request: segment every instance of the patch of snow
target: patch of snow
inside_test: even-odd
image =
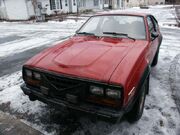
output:
[[[180,116],[176,105],[173,99],[172,95],[172,91],[170,78],[175,82],[179,85],[177,81],[180,80],[180,76],[170,77],[170,67],[172,66],[173,62],[176,57],[180,52],[180,29],[176,29],[173,27],[166,27],[162,24],[169,21],[167,20],[174,17],[173,13],[174,9],[170,8],[166,8],[166,6],[156,6],[149,9],[140,9],[136,8],[126,9],[130,11],[143,12],[151,13],[156,16],[157,20],[160,22],[161,30],[163,34],[163,41],[160,50],[159,58],[159,62],[156,67],[152,68],[152,72],[150,82],[150,91],[146,98],[145,107],[144,112],[142,117],[137,123],[131,124],[124,120],[121,123],[111,124],[107,122],[99,120],[94,122],[87,117],[83,116],[77,119],[72,118],[62,109],[59,113],[56,109],[55,111],[47,107],[45,104],[38,101],[33,102],[29,101],[28,97],[24,95],[20,88],[20,84],[22,84],[21,72],[17,72],[13,74],[4,76],[0,78],[0,105],[8,103],[10,112],[16,116],[18,114],[28,114],[22,117],[22,121],[35,128],[47,135],[67,134],[67,132],[75,135],[96,134],[94,135],[104,134],[115,135],[119,134],[126,135],[130,134],[147,135],[180,135]],[[37,31],[41,29],[43,30],[43,34],[46,30],[48,34],[48,32],[52,27],[53,31],[59,32],[58,28],[67,27],[60,31],[69,31],[67,28],[78,27],[74,25],[81,25],[81,23],[77,23],[71,20],[69,25],[64,22],[51,22],[39,24],[32,24],[34,30]],[[20,26],[24,27],[24,33],[22,34],[27,34],[26,30],[28,30],[29,24],[27,26],[23,24],[15,24],[5,23],[4,26],[0,25],[0,29],[1,28],[11,25],[10,27],[16,26],[16,31]],[[12,53],[12,50],[19,49],[14,47],[8,51]],[[49,37],[53,37],[54,33],[50,33]],[[30,44],[25,47],[31,47],[30,42],[26,42]],[[63,118],[62,115],[67,115],[67,118]],[[36,41],[36,37],[32,42]],[[2,47],[4,46],[0,46],[0,52]],[[2,53],[7,50],[5,48]],[[176,74],[180,74],[178,70]],[[11,32],[14,29],[10,29]],[[24,49],[24,45],[23,47],[20,49]],[[7,49],[9,47],[7,44]]]
[[[2,91],[0,93],[0,103],[5,103],[10,102],[10,108],[14,109],[12,110],[16,110],[20,113],[27,113],[27,112],[32,114],[36,112],[37,114],[37,112],[41,113],[41,106],[45,105],[44,104],[40,102],[36,101],[34,102],[30,102],[28,97],[24,95],[24,94],[20,88],[20,86],[22,83],[21,73],[19,72],[17,72],[9,76],[7,75],[3,76],[0,80],[0,88]]]
[[[23,37],[25,37],[24,38],[11,41],[12,42],[6,42],[2,44],[0,44],[0,57],[4,57],[8,55],[11,55],[15,53],[23,52],[23,51],[42,46],[47,46],[54,45],[55,42],[62,40],[67,37],[73,35],[78,28],[82,25],[85,20],[80,20],[76,21],[72,20],[65,20],[67,21],[59,22],[55,22],[51,21],[46,23],[23,24],[24,23],[9,23],[11,22],[4,23],[0,22],[0,37],[2,41],[4,36],[5,37],[16,35]]]

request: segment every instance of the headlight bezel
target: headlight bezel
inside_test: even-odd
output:
[[[89,92],[94,95],[96,95],[96,96],[104,96],[104,89],[103,88],[95,85],[92,85],[89,87]],[[95,91],[94,92],[92,91],[94,89],[95,90],[96,89],[96,92]],[[98,91],[99,90],[99,91]],[[99,92],[99,93],[98,93]]]
[[[107,88],[105,92],[106,92],[106,96],[110,98],[117,99],[121,99],[122,92],[120,90],[109,88]],[[113,93],[116,93],[117,95],[118,96],[113,95],[109,95]]]
[[[41,73],[33,70],[31,69],[26,68],[24,69],[23,70],[23,77],[24,79],[27,78],[34,80],[39,80],[40,82],[41,78]]]
[[[33,73],[32,70],[28,69],[25,69],[24,72],[25,76],[28,77],[32,78],[33,77]]]
[[[40,82],[41,78],[41,74],[37,72],[33,71],[33,77],[35,80],[39,80]]]
[[[102,97],[107,99],[111,99],[118,100],[122,98],[122,94],[123,90],[122,92],[122,87],[118,86],[108,85],[99,85],[94,84],[89,86],[89,91],[90,95],[93,95],[98,97]],[[103,93],[101,94],[92,93],[91,88],[94,87],[104,90],[103,91]],[[118,93],[117,96],[112,96],[109,94],[107,93],[110,92],[117,92]]]
[[[38,87],[39,88],[42,82],[42,77],[39,78],[35,77],[35,74],[39,74],[41,77],[41,73],[37,71],[30,68],[24,67],[23,66],[22,75],[23,79],[25,82],[27,84],[31,86]],[[30,71],[32,75],[30,76],[31,75],[28,76],[26,72],[28,71],[29,72]]]

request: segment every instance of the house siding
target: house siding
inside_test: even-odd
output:
[[[142,1],[138,0],[125,0],[125,7],[136,7],[142,5],[152,5],[161,4],[165,4],[165,0],[140,0]]]
[[[72,7],[72,12],[77,12],[77,5],[76,0],[75,1],[75,6],[73,3],[73,0],[72,1],[72,2],[71,2],[68,0],[67,1],[67,7],[65,1],[66,0],[62,0],[62,9],[55,10],[51,10],[50,7],[50,1],[48,0],[39,0],[37,1],[42,3],[42,7],[45,8],[47,8],[47,12],[45,12],[49,15],[54,14],[56,13],[53,11],[57,11],[61,13],[61,12],[66,13],[70,12],[69,5],[70,7],[70,3]]]
[[[79,6],[80,11],[81,10],[90,9],[98,9],[99,8],[99,4],[96,6],[94,6],[94,0],[85,0],[85,6]]]
[[[81,7],[79,7],[81,10],[86,9],[100,9],[107,8],[109,8],[104,6],[108,5],[109,7],[109,3],[105,4],[105,0],[100,0],[98,1],[98,5],[96,7],[94,4],[94,0],[85,0],[86,3],[85,6]],[[123,6],[122,1],[124,0],[112,0],[112,8],[115,9],[123,8]],[[119,2],[119,6],[118,4]]]
[[[165,4],[165,0],[149,0],[148,3],[150,5],[163,4]]]
[[[1,1],[0,10],[0,19],[7,19],[7,16],[6,9],[4,1]]]
[[[35,15],[34,10],[34,8],[31,1],[27,1],[27,9],[29,17],[31,17]]]
[[[25,20],[29,19],[29,16],[27,8],[26,1],[24,0],[5,0],[5,4],[7,15],[7,19],[14,20]]]

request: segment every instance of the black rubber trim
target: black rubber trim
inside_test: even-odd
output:
[[[42,94],[35,89],[36,88],[32,89],[28,88],[25,83],[21,85],[21,89],[22,89],[25,95],[32,96],[36,98],[36,99],[51,105],[58,106],[66,107],[77,111],[85,112],[91,114],[93,114],[108,118],[121,118],[123,116],[124,112],[123,110],[116,110],[99,106],[94,105],[90,104],[80,103],[82,104],[76,104],[70,103],[66,101],[61,100],[47,97],[47,96]]]

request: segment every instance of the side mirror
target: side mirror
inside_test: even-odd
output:
[[[151,39],[153,40],[159,36],[158,32],[151,32]]]

